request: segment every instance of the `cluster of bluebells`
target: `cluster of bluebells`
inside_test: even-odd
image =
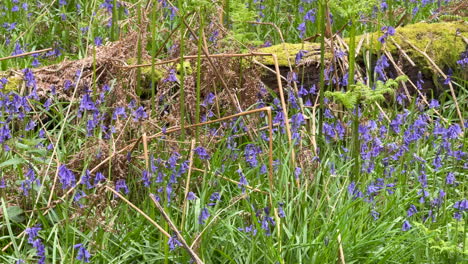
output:
[[[39,231],[43,229],[39,225],[32,227],[28,227],[25,231],[26,235],[28,235],[28,242],[32,247],[36,249],[36,253],[38,258],[39,258],[37,263],[42,264],[46,263],[45,260],[45,247],[42,241],[39,237]]]

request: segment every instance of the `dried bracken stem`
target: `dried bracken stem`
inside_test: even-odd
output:
[[[188,252],[194,261],[198,264],[202,264],[204,263],[197,255],[187,243],[180,233],[175,225],[171,220],[169,216],[166,213],[153,194],[150,194],[150,196],[157,209],[158,209],[170,227],[176,235],[178,240],[180,241],[182,245]]]
[[[429,103],[427,100],[427,99],[424,94],[421,93],[421,92],[413,82],[409,79],[408,80],[408,81],[421,98],[426,105],[429,105]],[[385,51],[386,56],[387,56],[394,66],[395,68],[399,73],[400,74],[404,74],[404,73],[401,68],[397,65],[393,59],[392,54],[387,51]],[[448,120],[443,117],[436,109],[433,109],[434,111],[439,117],[442,120],[446,123],[448,123]],[[409,93],[406,88],[406,86],[404,86],[405,90],[405,92],[409,94]],[[410,98],[412,97],[407,97]]]
[[[117,196],[134,209],[140,214],[153,224],[163,235],[169,238],[172,236],[167,232],[157,223],[150,217],[135,205],[128,200],[122,195],[114,189],[106,185],[107,186],[104,186],[107,190],[113,193]]]
[[[52,48],[46,48],[48,49],[43,49],[41,50],[28,52],[20,54],[9,56],[1,58],[0,57],[0,61],[7,60],[20,57],[36,54],[53,50]]]
[[[236,198],[230,205],[226,207],[221,210],[215,215],[213,217],[206,225],[202,231],[196,236],[192,243],[190,247],[191,248],[193,249],[198,242],[198,241],[206,230],[208,230],[208,229],[211,225],[222,213],[226,211],[233,206],[238,202],[248,197],[248,195],[246,194],[242,194],[241,196],[237,197]]]
[[[426,52],[423,51],[418,48],[413,44],[402,36],[400,35],[403,40],[408,44],[415,50],[424,56],[431,64],[438,73],[445,79],[447,79],[447,76],[437,65],[429,56]],[[451,83],[452,82],[448,82],[452,97],[454,101],[458,116],[459,116],[461,126],[464,132],[465,129],[464,122],[464,120],[463,115],[462,115],[454,89]]]
[[[220,173],[214,173],[213,175],[220,178],[235,184],[240,185],[240,182],[234,180],[219,174]],[[268,195],[269,193],[253,187],[248,185],[243,185],[246,189],[253,190],[251,191],[257,192]],[[207,171],[205,170],[193,167],[191,167],[192,170],[204,173],[207,173]]]
[[[192,139],[190,151],[189,160],[189,164],[186,182],[184,194],[182,210],[181,230],[183,229],[185,223],[186,213],[187,199],[188,193],[190,189],[190,183],[192,170],[193,162],[194,151],[196,140],[194,139]]]
[[[344,251],[342,245],[342,241],[341,234],[338,229],[338,236],[337,238],[339,246],[339,256],[341,263],[342,264],[346,264],[344,253]]]
[[[148,146],[147,137],[146,133],[143,133],[142,137],[144,152],[144,156],[145,160],[146,170],[149,171],[149,161]]]
[[[270,156],[269,161],[269,175],[270,187],[272,191],[274,189],[273,166],[273,160],[272,156],[273,150],[273,131],[272,133],[273,124],[271,112],[271,107],[262,107],[264,108],[255,109],[236,114],[213,120],[196,124],[185,126],[184,129],[188,129],[210,124],[221,122],[225,120],[231,119],[237,117],[248,115],[259,112],[267,112],[269,125],[270,134],[269,145],[269,152]],[[167,131],[154,134],[148,137],[148,139],[152,139],[160,137],[164,135],[180,131],[183,128],[179,127],[175,127],[167,130]]]
[[[411,66],[416,67],[416,65],[409,56],[399,44],[392,38],[389,39],[392,41],[392,42],[398,49],[403,55],[411,65]]]

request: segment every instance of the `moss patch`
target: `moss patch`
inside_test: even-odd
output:
[[[419,49],[426,52],[440,68],[452,67],[456,67],[456,62],[462,52],[466,50],[466,44],[460,36],[456,36],[457,30],[463,37],[468,38],[468,24],[463,22],[459,23],[455,22],[445,22],[441,23],[419,23],[397,28],[397,34],[392,37],[423,71],[429,70],[430,66],[426,59],[403,40],[406,39]],[[280,66],[288,66],[288,54],[290,60],[293,65],[295,64],[295,56],[301,50],[307,50],[308,52],[304,59],[312,61],[321,59],[318,53],[320,49],[320,44],[316,43],[293,44],[287,43],[259,49],[258,51],[264,53],[272,53],[277,55]],[[375,32],[368,35],[371,40],[369,45],[364,45],[364,49],[371,50],[375,54],[382,48],[382,44],[377,40],[384,33],[380,32]],[[389,40],[387,40],[386,44],[389,51],[393,54],[397,54],[399,49]],[[271,57],[263,57],[262,62],[268,65],[274,65],[273,61]],[[357,41],[366,36],[364,34],[356,37]],[[327,52],[327,57],[332,56]],[[350,40],[345,39],[346,43]],[[365,50],[361,48],[360,52]]]
[[[10,77],[6,77],[8,81],[1,91],[5,94],[6,94],[10,92],[19,92],[24,82],[22,78],[18,76],[12,76]],[[0,77],[2,76],[0,73]]]

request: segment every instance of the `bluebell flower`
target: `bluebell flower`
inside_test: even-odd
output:
[[[182,243],[177,239],[178,238],[174,235],[169,238],[168,243],[170,251],[171,251],[175,250],[178,246],[182,246]]]
[[[212,202],[207,205],[209,206],[215,206],[217,201],[220,201],[221,200],[221,196],[219,192],[216,192],[212,193],[209,199]]]
[[[149,187],[151,183],[150,177],[151,177],[150,173],[146,170],[143,170],[142,173],[142,180],[145,187]]]
[[[86,170],[84,175],[83,175],[81,179],[80,184],[86,185],[87,189],[89,189],[93,188],[93,187],[90,182],[90,177],[91,175],[89,170]]]
[[[206,207],[202,209],[199,216],[199,224],[202,225],[204,224],[206,220],[210,217],[210,214],[207,208]]]
[[[419,211],[417,209],[412,203],[407,211],[407,216],[410,217]]]
[[[403,223],[402,227],[402,231],[406,231],[410,230],[412,226],[411,225],[406,219]]]
[[[99,47],[100,46],[103,44],[103,41],[101,37],[96,37],[95,36],[94,41],[95,46]]]
[[[455,179],[455,174],[453,172],[449,172],[446,177],[446,184],[451,185],[455,184],[456,178]]]
[[[129,193],[129,190],[124,179],[119,179],[116,183],[115,187],[117,192],[120,192],[123,188],[124,193],[127,194]]]
[[[176,75],[176,71],[173,69],[172,68],[169,72],[168,77],[162,81],[166,82],[178,82],[177,76]]]
[[[133,115],[134,122],[135,121],[140,121],[147,118],[148,116],[143,107],[141,106],[135,110],[132,115]]]
[[[59,179],[62,185],[63,190],[64,189],[73,187],[76,183],[76,178],[72,171],[68,169],[65,165],[61,165],[59,168],[59,172],[58,173]]]
[[[189,200],[189,201],[197,199],[196,195],[192,192],[188,192],[187,196],[187,200]]]
[[[241,169],[238,169],[237,172],[239,174],[240,178],[239,182],[238,187],[242,189],[242,192],[245,192],[245,188],[244,186],[248,185],[248,182],[246,178]]]
[[[75,245],[74,244],[74,249],[78,249],[78,253],[77,254],[76,259],[82,261],[86,263],[89,263],[90,261],[91,254],[89,253],[83,245],[84,244],[80,243]]]
[[[210,156],[206,150],[206,149],[200,146],[200,147],[195,148],[194,151],[198,156],[199,158],[203,160],[207,160],[210,159]]]

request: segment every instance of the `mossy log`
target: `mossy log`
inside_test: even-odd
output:
[[[461,54],[467,50],[468,40],[468,23],[463,22],[423,23],[419,23],[397,28],[395,35],[388,38],[384,44],[380,43],[378,39],[384,33],[376,32],[357,36],[356,41],[359,49],[355,59],[362,68],[368,50],[371,55],[372,67],[374,67],[378,55],[383,54],[384,50],[390,52],[395,61],[407,76],[415,82],[418,77],[418,72],[421,72],[424,81],[423,90],[432,90],[436,87],[441,87],[436,72],[429,61],[420,51],[424,51],[438,67],[444,70],[461,68],[457,63],[460,58]],[[297,44],[286,43],[260,49],[259,52],[277,54],[281,73],[285,77],[289,71],[289,63],[295,69],[299,69],[300,77],[304,71],[304,85],[318,84],[320,56],[320,43],[315,43],[306,42]],[[276,87],[276,76],[267,72],[263,79],[267,86]],[[397,71],[391,64],[387,72],[390,78],[398,75]],[[265,65],[273,67],[273,60],[269,57],[263,57],[262,61]],[[307,51],[304,57],[296,63],[296,54],[301,50]],[[326,55],[327,65],[333,56],[331,50],[327,46]],[[409,62],[408,57],[414,62],[414,66]],[[350,39],[344,39],[347,45]],[[419,51],[413,48],[412,44],[416,47]],[[305,67],[303,72],[301,66]],[[466,73],[462,73],[466,78]]]

